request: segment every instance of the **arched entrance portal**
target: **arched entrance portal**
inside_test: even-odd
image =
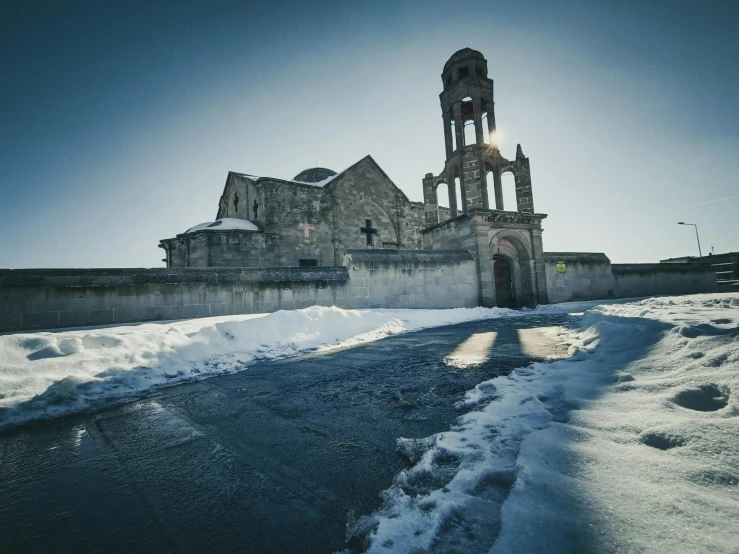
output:
[[[493,266],[495,289],[496,306],[503,308],[515,308],[516,306],[513,290],[513,285],[512,270],[510,262],[505,256],[497,255],[493,255]]]

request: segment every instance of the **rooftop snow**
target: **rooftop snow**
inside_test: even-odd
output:
[[[215,221],[202,223],[188,229],[185,233],[190,233],[203,230],[210,231],[241,230],[248,231],[259,231],[259,228],[249,220],[236,218],[223,218]]]

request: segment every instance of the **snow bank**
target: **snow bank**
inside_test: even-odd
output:
[[[338,175],[332,175],[322,180],[313,182],[301,181],[294,180],[290,182],[292,182],[314,186],[319,187],[324,187],[333,181]]]
[[[478,385],[459,405],[476,405],[480,408],[461,417],[450,431],[422,439],[399,439],[399,450],[415,464],[397,476],[392,487],[383,493],[384,505],[380,511],[355,523],[349,531],[368,539],[368,552],[452,551],[529,552],[704,552],[739,552],[739,296],[698,295],[688,297],[660,298],[594,307],[581,318],[579,327],[562,333],[572,343],[570,359],[545,364],[539,363]]]
[[[236,316],[80,330],[10,334],[0,337],[0,428],[33,419],[56,416],[91,408],[114,401],[138,395],[153,388],[240,370],[255,360],[289,356],[315,349],[355,344],[375,340],[390,335],[430,327],[479,319],[516,316],[521,313],[506,309],[400,310],[345,310],[333,307],[312,307],[307,309],[256,315]]]
[[[256,231],[260,230],[255,224],[248,220],[237,218],[222,218],[212,222],[204,222],[188,229],[185,233],[190,233],[201,230],[212,231],[235,230]]]

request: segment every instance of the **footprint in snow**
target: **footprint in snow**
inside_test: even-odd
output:
[[[713,384],[706,384],[698,387],[684,390],[676,394],[672,401],[676,404],[684,408],[697,411],[707,412],[719,410],[727,406],[730,396],[730,388]]]

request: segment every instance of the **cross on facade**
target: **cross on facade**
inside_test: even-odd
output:
[[[376,228],[372,228],[372,223],[371,219],[366,219],[365,227],[360,227],[360,232],[366,235],[367,242],[367,246],[373,246],[373,235],[379,234]]]
[[[309,223],[307,215],[306,217],[305,215],[303,224],[299,222],[298,229],[303,231],[304,237],[307,241],[310,239],[310,233],[315,227]]]

